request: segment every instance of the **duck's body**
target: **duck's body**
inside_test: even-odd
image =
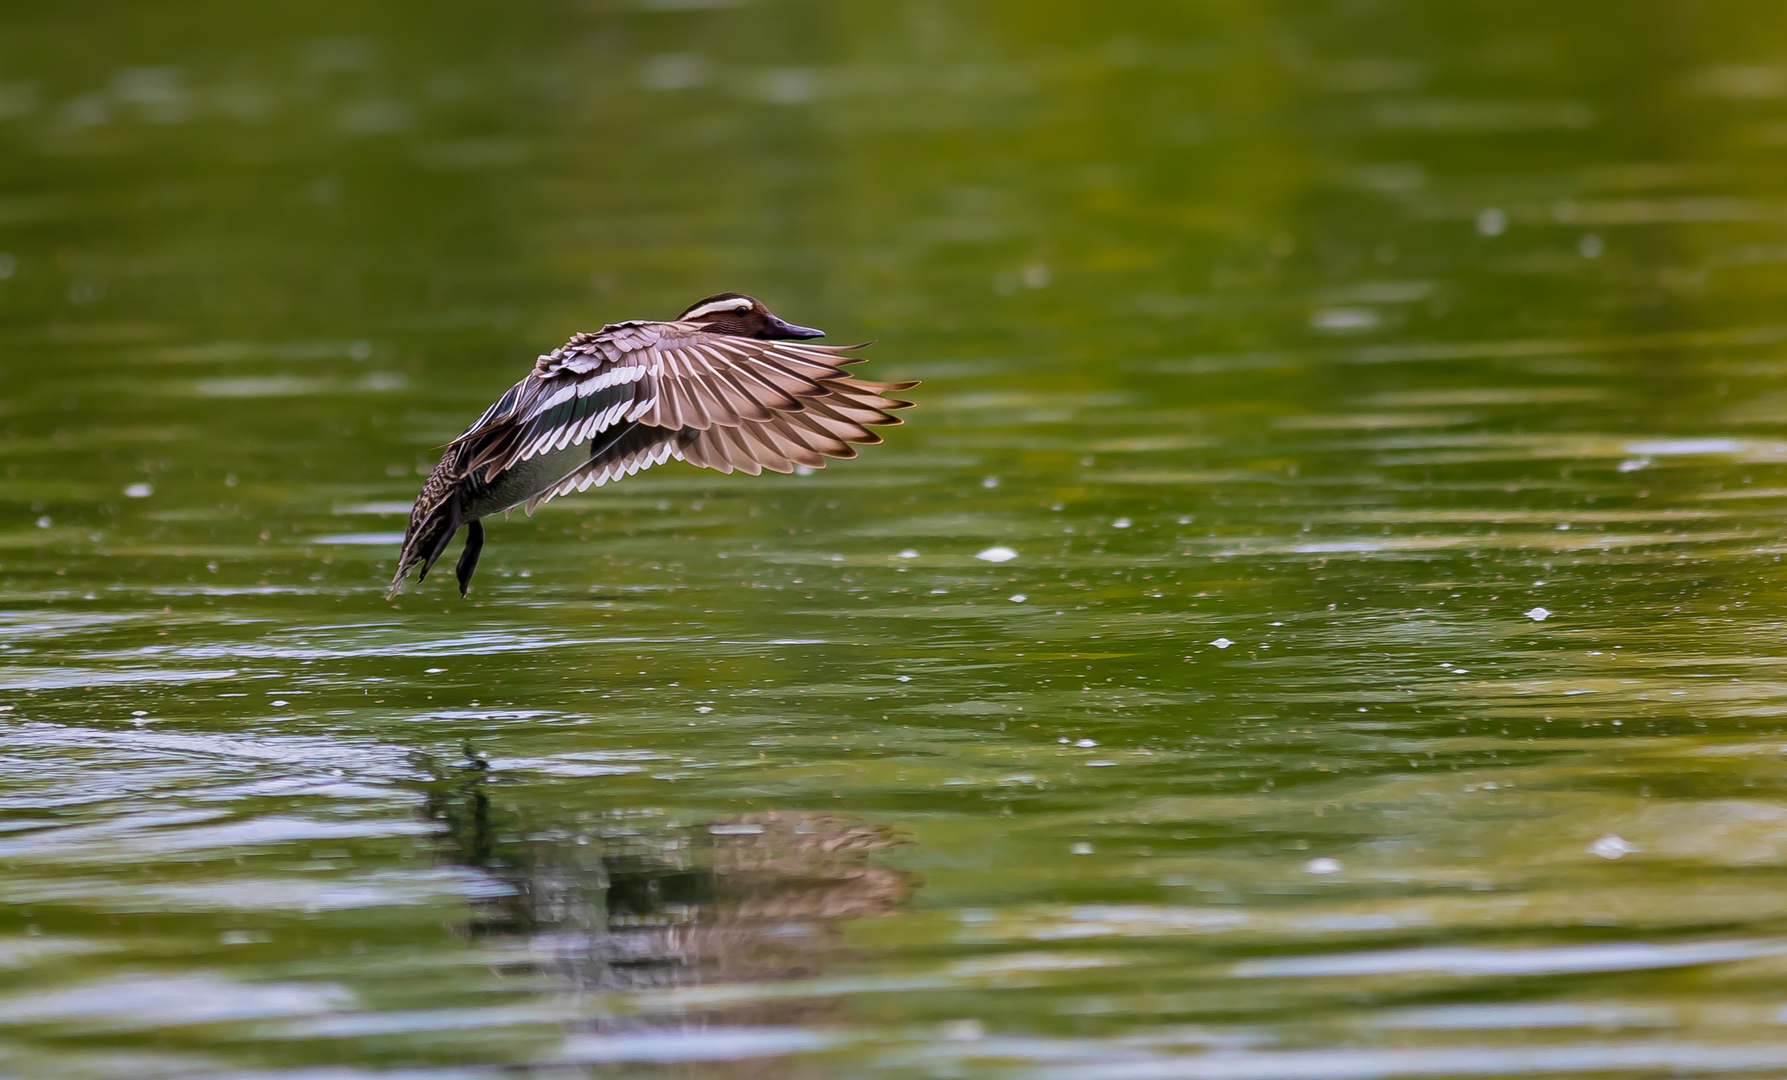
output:
[[[449,446],[416,499],[390,594],[417,565],[424,577],[462,524],[469,526],[466,546],[455,573],[464,596],[484,541],[479,519],[524,505],[528,512],[557,495],[604,484],[673,458],[725,472],[791,471],[798,465],[823,467],[825,457],[854,457],[854,445],[881,442],[870,427],[901,423],[889,413],[911,404],[884,396],[916,383],[876,383],[851,378],[841,369],[859,360],[841,355],[857,347],[803,344],[823,332],[787,324],[747,295],[721,294],[698,302],[672,322],[629,321],[579,335],[546,356]]]

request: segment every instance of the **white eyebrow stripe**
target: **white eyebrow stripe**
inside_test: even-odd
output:
[[[730,310],[743,310],[751,308],[751,301],[747,298],[740,297],[728,299],[717,300],[685,313],[681,318],[685,320]]]

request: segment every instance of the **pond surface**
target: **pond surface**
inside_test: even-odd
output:
[[[1787,542],[1787,125],[1786,8],[1746,2],[825,3],[817,0],[249,5],[180,1],[17,5],[0,24],[0,1075],[35,1078],[668,1076],[1260,1080],[1478,1076],[1787,1076]],[[443,574],[384,601],[405,511],[438,447],[568,334],[735,288],[840,341],[876,339],[866,377],[925,380],[888,443],[810,475],[726,477],[675,463],[494,526],[470,601]]]

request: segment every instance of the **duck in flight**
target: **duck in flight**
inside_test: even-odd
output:
[[[523,505],[528,514],[553,497],[602,485],[674,458],[724,473],[823,467],[827,457],[854,458],[856,445],[882,442],[872,427],[902,423],[890,413],[913,404],[887,396],[918,384],[859,380],[842,370],[861,359],[844,355],[864,346],[811,345],[824,331],[789,324],[748,295],[724,292],[697,302],[672,321],[626,321],[577,335],[545,356],[446,449],[415,502],[387,600],[418,565],[424,578],[462,524],[468,535],[455,573],[464,598],[484,542],[482,518]]]

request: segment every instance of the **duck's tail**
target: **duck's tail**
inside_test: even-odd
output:
[[[430,476],[412,509],[396,570],[387,594],[387,600],[394,598],[410,571],[420,565],[418,580],[423,579],[441,555],[462,523],[462,506],[457,448],[450,448]]]

